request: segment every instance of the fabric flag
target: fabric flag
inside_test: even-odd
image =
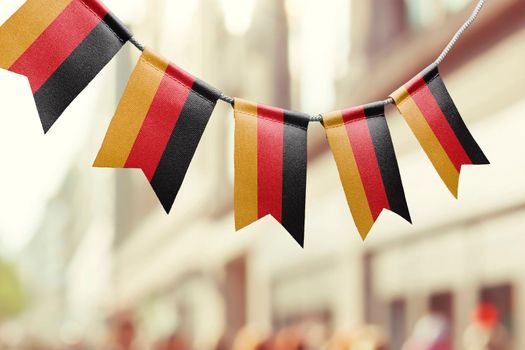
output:
[[[459,177],[462,165],[478,165],[489,164],[488,160],[467,128],[444,84],[439,73],[438,66],[433,64],[391,95],[400,112],[404,117],[439,174],[452,194],[457,198],[458,196]]]
[[[276,220],[280,222],[300,245],[304,247],[304,235],[307,157],[307,132],[309,121],[309,116],[249,102],[239,99],[235,99],[234,107],[235,111],[235,171],[234,200],[236,229],[239,230],[268,215],[272,215]]]
[[[391,210],[411,223],[411,219],[405,196],[395,152],[384,112],[384,104],[380,102],[345,110],[328,113],[323,115],[323,122],[331,149],[335,158],[348,203],[358,230],[363,240],[367,237],[372,227],[384,209]]]
[[[132,74],[95,162],[94,167],[129,168],[142,169],[166,211],[170,211],[194,154],[221,93],[150,51],[146,49],[140,58]]]
[[[25,76],[28,78],[44,130],[46,133],[68,106],[77,96],[114,56],[132,35],[98,0],[28,0],[19,10],[0,27],[0,67]]]

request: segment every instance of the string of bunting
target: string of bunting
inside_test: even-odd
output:
[[[350,209],[360,235],[364,240],[383,210],[390,210],[411,222],[396,156],[385,115],[385,105],[394,104],[405,119],[449,190],[457,197],[460,171],[463,165],[490,163],[467,128],[441,78],[438,67],[464,32],[475,20],[484,5],[484,0],[480,0],[469,18],[456,34],[437,60],[385,100],[340,111],[311,116],[230,97],[144,47],[117,17],[98,0],[28,0],[0,28],[0,67],[25,76],[29,81],[44,131],[48,132],[70,104],[128,41],[143,51],[133,71],[94,163],[95,167],[142,169],[166,212],[170,211],[204,131],[218,101],[222,100],[232,105],[235,119],[235,169],[234,202],[236,230],[239,230],[268,215],[274,216],[300,245],[304,246],[305,209],[307,164],[307,131],[310,122],[322,122],[336,162]]]

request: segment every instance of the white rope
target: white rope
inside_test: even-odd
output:
[[[223,93],[222,92],[219,98],[219,99],[225,102],[230,104],[230,105],[234,106],[234,98],[226,95]]]
[[[433,64],[437,65],[441,64],[458,41],[467,29],[474,23],[482,9],[485,4],[485,0],[479,0],[477,5],[468,19],[456,33],[441,54]],[[322,115],[317,115],[315,116],[311,116],[310,119],[311,122],[322,122]],[[394,104],[396,102],[390,97],[383,101],[382,101],[385,106],[390,104]]]
[[[456,33],[452,39],[435,62],[436,66],[437,65],[441,64],[446,57],[457,42],[466,30],[471,26],[478,16],[483,7],[485,3],[485,0],[480,0],[471,15],[468,19],[463,25]]]
[[[133,35],[129,40],[138,50],[142,51],[146,50],[145,49],[144,45],[139,42]]]

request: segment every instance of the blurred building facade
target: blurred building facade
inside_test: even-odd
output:
[[[104,170],[83,171],[104,134],[104,124],[91,129],[85,150],[73,166],[62,189],[50,203],[40,229],[20,257],[31,290],[34,301],[21,321],[51,339],[96,334],[103,340],[104,319],[121,310],[133,310],[141,329],[139,342],[147,344],[178,329],[192,336],[195,348],[212,348],[220,340],[230,345],[238,331],[247,325],[266,333],[288,325],[319,326],[327,333],[373,323],[384,329],[392,349],[400,349],[421,316],[433,310],[449,319],[455,348],[461,348],[462,336],[478,301],[496,304],[517,349],[525,348],[525,320],[519,311],[525,307],[525,262],[522,255],[525,204],[524,165],[515,160],[525,113],[525,70],[523,66],[525,31],[522,0],[502,0],[489,3],[478,21],[442,65],[444,79],[472,131],[495,166],[464,169],[459,203],[448,194],[401,117],[390,107],[387,113],[415,226],[409,225],[390,213],[384,213],[365,244],[361,243],[347,207],[335,165],[320,125],[312,125],[309,136],[306,248],[302,251],[284,229],[269,217],[238,233],[233,232],[233,124],[231,108],[220,103],[206,132],[170,216],[166,216],[141,172]],[[107,2],[118,15],[120,9],[141,40],[188,70],[230,94],[265,103],[312,113],[317,113],[382,99],[433,60],[471,11],[471,1],[419,0],[330,1],[321,6],[314,1],[251,0],[147,1],[133,11],[117,0]],[[138,54],[131,47],[120,54],[100,83],[114,88],[115,96],[98,97],[106,106],[114,106]],[[317,25],[315,17],[320,16],[326,20]],[[329,77],[315,85],[316,77]],[[328,54],[317,47],[337,52]]]
[[[393,227],[365,247],[363,256],[364,321],[380,324],[388,330],[392,348],[397,349],[410,334],[419,319],[427,312],[439,313],[448,320],[451,330],[451,338],[456,348],[463,348],[463,334],[471,321],[477,304],[488,303],[495,305],[516,349],[524,347],[524,320],[520,311],[523,307],[523,266],[520,252],[513,247],[521,240],[523,209],[523,188],[510,173],[521,173],[523,169],[504,153],[515,146],[508,130],[521,123],[519,116],[523,114],[523,70],[519,63],[525,51],[517,45],[525,37],[524,23],[517,15],[525,9],[524,4],[518,1],[504,1],[488,4],[485,12],[441,67],[445,81],[469,126],[493,161],[492,169],[463,169],[460,203],[450,203],[452,199],[434,195],[434,188],[442,185],[432,183],[423,155],[401,129],[406,127],[391,123],[401,167],[405,169],[404,177],[415,226],[409,230]],[[408,2],[407,12],[400,12],[388,23],[384,23],[363,42],[361,52],[369,51],[368,55],[354,58],[364,70],[352,70],[353,74],[341,82],[342,91],[357,91],[355,104],[371,98],[378,99],[395,89],[399,81],[406,81],[431,61],[449,39],[450,34],[459,26],[471,6],[462,6],[456,2],[415,2]],[[404,1],[390,2],[392,9],[383,2],[376,1],[371,11],[376,14],[383,10],[394,15]],[[365,77],[371,82],[361,89],[355,89]],[[506,179],[504,183],[494,182],[495,178]],[[390,84],[382,83],[388,75]],[[430,209],[428,203],[441,209]]]

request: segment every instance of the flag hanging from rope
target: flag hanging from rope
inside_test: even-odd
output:
[[[25,76],[28,78],[44,130],[46,133],[69,105],[114,56],[132,35],[107,8],[97,0],[29,0],[0,27],[0,67]]]
[[[457,198],[458,196],[459,177],[462,165],[478,165],[489,164],[488,160],[466,126],[443,82],[436,64],[433,64],[391,95],[400,112],[404,117],[450,192]]]
[[[146,49],[140,58],[133,72],[94,164],[95,167],[127,168],[142,169],[166,211],[169,213],[186,174],[187,170],[221,93],[150,51]]]
[[[390,210],[410,222],[411,220],[405,196],[395,152],[384,112],[384,104],[382,102],[329,113],[323,115],[323,122],[329,143],[336,162],[349,206],[361,237],[365,239],[384,208]]]
[[[235,98],[235,173],[234,200],[236,229],[239,230],[268,215],[272,215],[293,237],[300,245],[304,247],[304,234],[307,156],[307,131],[310,118],[306,115],[253,103]]]

